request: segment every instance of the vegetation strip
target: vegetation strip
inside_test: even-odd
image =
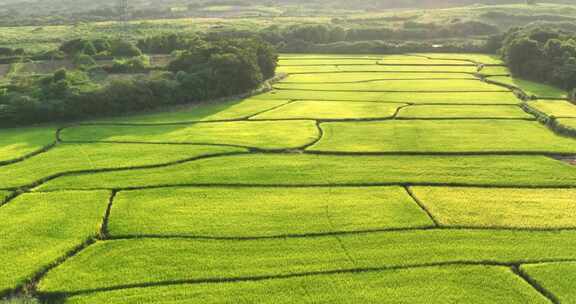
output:
[[[343,188],[313,187],[295,188],[197,188],[152,189],[141,191],[120,191],[116,199],[114,212],[110,220],[110,234],[114,239],[137,236],[147,237],[153,235],[159,237],[187,236],[195,238],[245,239],[249,238],[308,235],[336,235],[341,232],[373,231],[383,229],[432,227],[432,223],[401,187]],[[216,213],[221,221],[216,222],[212,219]],[[298,223],[292,222],[296,217]]]
[[[212,287],[216,284],[251,282],[272,281],[306,277],[317,278],[325,276],[344,275],[350,274],[355,275],[370,273],[376,273],[392,271],[398,271],[413,270],[431,268],[444,268],[468,266],[503,267],[513,267],[518,264],[512,263],[501,263],[493,261],[478,262],[460,261],[455,262],[435,263],[431,263],[408,266],[400,266],[365,268],[359,268],[342,270],[310,272],[271,276],[244,277],[200,280],[178,280],[144,284],[125,285],[99,289],[78,291],[62,293],[56,292],[39,292],[39,295],[42,299],[51,300],[81,296],[102,293],[107,293],[117,291],[122,291],[134,289],[151,288],[165,286],[172,286],[185,285],[190,287],[194,285],[202,285],[206,284]],[[539,262],[524,262],[520,265],[536,265],[549,263],[570,262],[575,260],[550,260]]]
[[[333,303],[347,303],[361,301],[379,302],[388,299],[413,303],[428,303],[432,300],[442,303],[450,301],[464,300],[470,303],[496,302],[502,299],[508,303],[522,303],[528,301],[535,303],[548,303],[530,286],[519,280],[506,266],[466,265],[443,265],[417,268],[318,275],[255,281],[249,281],[215,284],[175,285],[157,286],[81,295],[69,298],[64,303],[124,303],[127,298],[130,304],[141,302],[157,303],[174,299],[194,299],[202,303],[217,303],[232,296],[236,301],[259,302],[270,300],[275,303],[287,303],[291,302],[308,303],[319,297]],[[306,286],[295,290],[293,286]],[[429,280],[430,276],[438,279]]]
[[[13,198],[17,196],[21,193],[32,189],[52,180],[62,177],[72,175],[72,176],[80,174],[98,173],[119,171],[126,170],[149,169],[167,167],[173,165],[195,161],[215,157],[223,157],[242,154],[247,154],[248,152],[237,151],[235,152],[225,152],[210,154],[196,156],[165,163],[146,165],[127,167],[111,168],[91,169],[87,170],[65,171],[42,177],[41,179],[35,180],[27,184],[20,184],[17,192],[10,198],[5,201],[4,205],[8,203]]]
[[[240,242],[204,241],[180,239],[139,239],[98,242],[48,274],[39,285],[39,292],[59,292],[70,293],[102,290],[133,285],[142,286],[157,282],[177,280],[196,281],[222,281],[230,278],[275,277],[283,275],[331,271],[356,270],[360,268],[377,269],[391,267],[460,262],[504,265],[564,260],[572,262],[575,258],[573,251],[574,231],[551,232],[455,230],[424,230],[339,236],[357,265],[351,262],[334,237],[289,239],[276,239]],[[309,261],[312,255],[314,263],[299,264],[295,261]],[[119,271],[126,273],[120,278],[113,275]],[[203,265],[203,267],[182,267],[182,265]],[[554,242],[554,247],[540,245]],[[109,257],[114,257],[114,263],[110,263]],[[191,257],[184,253],[195,252]],[[413,246],[414,242],[419,242],[420,246]],[[233,264],[233,268],[223,266]],[[89,274],[90,280],[84,279]]]

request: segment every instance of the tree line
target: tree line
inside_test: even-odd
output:
[[[101,40],[76,40],[64,42],[55,53],[79,60],[80,69],[70,70],[61,69],[50,75],[14,78],[10,84],[0,90],[0,125],[5,126],[22,125],[53,121],[75,120],[106,115],[112,115],[152,109],[163,106],[196,102],[244,93],[257,88],[264,80],[274,76],[278,58],[276,50],[267,42],[254,38],[223,39],[194,37],[190,39],[182,37],[178,38],[189,42],[176,45],[170,51],[175,54],[166,68],[149,69],[144,62],[146,57],[137,45],[145,46],[145,50],[152,49],[165,48],[164,41],[177,38],[157,37],[136,43]],[[137,69],[151,72],[136,77],[100,82],[96,80],[106,69]],[[97,65],[94,56],[113,56],[117,58],[110,66]]]
[[[501,48],[500,52],[508,65],[512,74],[519,77],[540,82],[551,84],[571,92],[574,97],[576,97],[576,32],[566,30],[565,27],[560,27],[553,25],[547,25],[538,24],[520,28],[514,28],[509,31],[499,39]]]

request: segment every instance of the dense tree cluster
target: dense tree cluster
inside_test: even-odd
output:
[[[301,45],[324,44],[338,42],[379,41],[385,40],[390,41],[423,40],[479,36],[486,36],[496,34],[500,31],[495,26],[484,23],[473,21],[468,21],[464,22],[458,21],[444,25],[440,25],[433,23],[419,23],[411,21],[403,22],[403,26],[398,28],[381,25],[369,26],[351,26],[347,24],[337,25],[316,24],[308,25],[297,25],[284,28],[273,26],[262,30],[260,34],[266,39],[273,43],[282,43],[291,49],[296,45]]]
[[[69,56],[83,55],[103,57],[133,57],[142,55],[142,51],[134,44],[132,42],[118,39],[113,40],[103,39],[76,39],[65,42],[60,46],[59,51]]]
[[[256,88],[264,79],[272,77],[275,73],[278,57],[274,48],[267,43],[257,39],[218,39],[214,40],[196,39],[196,43],[185,49],[177,51],[167,70],[157,70],[148,74],[101,83],[94,80],[94,76],[106,71],[121,72],[147,72],[149,63],[147,56],[140,56],[117,59],[111,66],[101,67],[87,62],[87,68],[72,71],[60,70],[49,76],[15,78],[9,86],[0,90],[0,125],[7,126],[52,121],[71,120],[102,115],[116,115],[133,111],[140,111],[168,105],[201,101],[206,99],[223,97],[246,92]],[[101,54],[109,51],[113,54],[127,54],[114,49],[120,46],[131,46],[124,49],[132,49],[133,44],[120,43],[116,42],[109,44],[92,41],[76,41],[65,42],[59,50],[77,58],[91,59],[90,54]],[[154,41],[164,41],[157,37]],[[130,54],[142,54],[138,52]]]
[[[501,52],[509,67],[511,72],[517,76],[528,79],[552,84],[567,90],[571,90],[576,89],[576,33],[567,31],[549,26],[531,26],[523,28],[516,28],[509,31],[503,38]]]

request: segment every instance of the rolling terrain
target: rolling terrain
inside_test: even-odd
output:
[[[576,130],[576,106],[567,100],[565,92],[549,86],[512,79],[500,60],[489,55],[425,54],[383,56],[286,54],[281,58],[279,72],[288,74],[268,92],[247,98],[174,111],[101,119],[89,122],[0,131],[0,260],[0,295],[28,293],[50,303],[512,303],[573,303],[576,296],[576,165],[576,139],[565,134]]]

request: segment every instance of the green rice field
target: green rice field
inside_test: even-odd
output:
[[[565,100],[520,100],[508,87],[486,82],[476,72],[482,67],[482,74],[503,75],[508,72],[497,57],[475,54],[343,55],[282,55],[278,72],[288,74],[267,92],[247,98],[200,104],[168,110],[58,125],[0,130],[0,297],[25,296],[36,298],[42,303],[74,304],[209,303],[474,303],[576,303],[576,138],[554,133],[531,112],[556,117],[559,124],[576,129],[576,106]],[[542,85],[510,80],[527,92],[544,98],[559,93]]]

